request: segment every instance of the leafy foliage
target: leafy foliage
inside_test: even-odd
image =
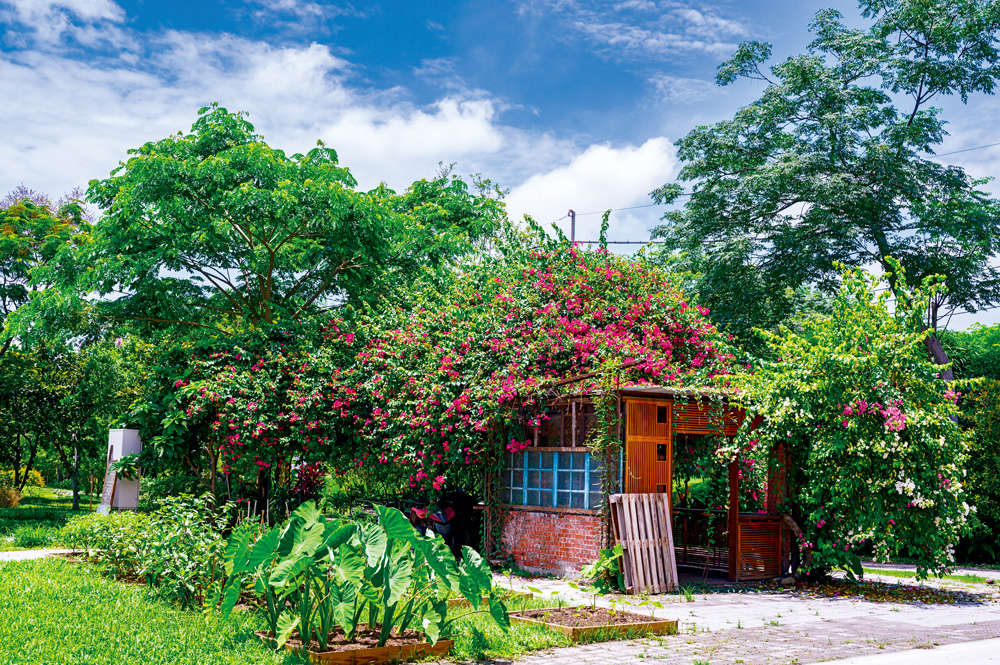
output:
[[[921,345],[928,332],[920,330],[924,308],[936,287],[928,283],[913,293],[897,287],[895,313],[888,310],[889,293],[875,294],[880,280],[849,271],[830,315],[805,321],[802,333],[766,334],[767,343],[776,360],[763,362],[750,374],[738,377],[742,400],[765,417],[761,427],[743,435],[744,444],[769,451],[780,445],[789,449],[791,462],[785,473],[792,493],[788,507],[801,532],[798,543],[806,570],[850,566],[860,548],[869,546],[877,557],[912,556],[921,575],[944,571],[954,563],[954,546],[970,515],[964,489],[970,437],[956,422],[958,396],[938,375],[940,368],[928,361]]]
[[[432,643],[450,631],[454,620],[448,618],[448,598],[460,594],[478,609],[484,594],[489,596],[489,613],[503,626],[510,627],[506,610],[493,591],[489,567],[474,551],[466,547],[459,567],[441,537],[418,534],[401,511],[376,505],[378,523],[356,524],[325,520],[312,501],[299,507],[285,525],[273,528],[252,542],[252,527],[246,526],[233,532],[226,549],[226,582],[220,593],[223,613],[228,615],[239,598],[243,585],[252,586],[280,647],[295,630],[304,646],[315,640],[320,651],[326,650],[328,636],[336,627],[352,640],[366,617],[369,628],[380,627],[379,647],[384,645],[394,627],[399,635],[411,627],[425,634]]]
[[[707,321],[705,308],[689,304],[665,273],[640,261],[611,255],[605,249],[587,250],[548,238],[538,229],[525,236],[508,238],[499,257],[468,266],[442,290],[424,290],[411,294],[409,301],[371,313],[359,322],[359,338],[364,341],[354,371],[361,446],[347,463],[355,466],[389,464],[409,469],[411,487],[439,491],[449,482],[475,488],[481,479],[481,464],[490,464],[504,450],[518,451],[528,444],[520,423],[540,424],[547,417],[542,411],[546,390],[560,383],[565,391],[596,389],[608,377],[623,384],[707,385],[712,377],[729,372],[729,359],[724,340]]]
[[[192,498],[165,498],[163,507],[150,514],[119,512],[107,515],[89,514],[72,519],[63,529],[62,538],[70,545],[85,550],[93,559],[116,575],[141,579],[161,595],[185,607],[195,607],[206,591],[223,578],[223,549],[225,545],[223,534],[228,519],[223,512],[213,512],[208,497]]]
[[[692,183],[691,196],[682,209],[668,213],[654,235],[666,239],[665,252],[677,254],[677,265],[701,275],[699,295],[729,331],[745,336],[753,326],[771,327],[790,315],[800,300],[799,288],[810,285],[832,294],[839,280],[838,262],[857,269],[874,263],[890,274],[889,256],[903,263],[911,288],[930,275],[946,275],[948,289],[937,293],[926,318],[932,329],[949,306],[974,310],[1000,301],[1000,272],[989,260],[1000,248],[1000,207],[964,170],[927,157],[947,134],[940,110],[928,105],[941,95],[958,95],[964,102],[975,93],[992,93],[1000,73],[996,64],[1000,8],[989,0],[861,0],[862,12],[873,23],[867,28],[849,29],[835,10],[819,11],[810,26],[815,38],[808,51],[765,69],[772,47],[760,42],[746,42],[718,71],[717,82],[723,86],[745,78],[767,85],[760,99],[739,109],[732,119],[695,129],[678,142],[679,157],[686,162],[679,179]],[[682,192],[679,184],[668,184],[652,193],[658,202],[675,202]]]
[[[409,280],[466,252],[477,239],[490,234],[503,213],[495,198],[470,194],[464,182],[447,174],[418,182],[401,195],[383,186],[367,193],[357,192],[354,177],[338,163],[335,151],[321,144],[305,154],[288,155],[267,145],[244,116],[214,105],[202,109],[190,132],[151,142],[129,152],[131,157],[106,179],[91,182],[87,197],[105,211],[94,232],[94,243],[79,260],[92,267],[73,288],[80,293],[122,291],[124,296],[94,303],[99,315],[137,322],[175,324],[230,331],[293,319],[342,303],[375,297],[398,280]]]

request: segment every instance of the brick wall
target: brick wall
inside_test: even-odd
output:
[[[598,515],[549,512],[525,510],[508,510],[506,514],[503,542],[504,551],[510,553],[519,566],[529,571],[563,575],[579,571],[581,567],[594,562],[599,555],[601,527]]]

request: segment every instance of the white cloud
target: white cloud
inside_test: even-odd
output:
[[[597,0],[522,0],[519,9],[522,14],[536,17],[550,15],[587,41],[595,52],[611,60],[648,59],[661,59],[692,53],[724,54],[733,51],[736,45],[734,38],[746,36],[747,30],[737,21],[726,18],[706,9],[699,10],[676,2],[653,3],[648,0],[629,0],[613,4]]]
[[[7,24],[18,24],[28,29],[31,35],[42,44],[55,44],[65,35],[71,35],[80,42],[87,45],[94,44],[97,36],[92,27],[94,23],[122,23],[126,16],[124,10],[112,0],[0,0],[0,21]],[[24,43],[27,36],[16,30],[7,30],[7,38],[16,43]],[[105,39],[115,36],[117,31],[105,31],[99,38]]]
[[[692,103],[702,101],[718,93],[719,89],[713,82],[701,79],[678,77],[661,73],[651,75],[649,81],[659,99],[679,103]]]
[[[458,173],[482,172],[504,186],[521,181],[530,173],[553,166],[554,155],[565,154],[573,145],[546,134],[519,130],[501,124],[499,113],[502,106],[481,91],[452,91],[432,105],[421,107],[411,103],[400,89],[374,90],[351,87],[352,65],[318,44],[282,48],[225,34],[213,35],[171,31],[144,36],[137,66],[131,59],[81,60],[59,52],[24,51],[0,54],[0,86],[21,91],[0,106],[0,118],[9,138],[0,144],[0,194],[21,183],[57,195],[94,178],[104,178],[126,154],[126,150],[191,127],[197,109],[215,100],[231,110],[244,110],[267,142],[290,153],[307,151],[320,139],[336,150],[342,163],[350,168],[364,189],[383,181],[400,190],[417,178],[432,176],[440,163],[458,162]]]
[[[648,140],[640,146],[613,147],[609,145],[593,145],[575,156],[569,163],[531,177],[512,190],[507,200],[508,212],[516,219],[527,213],[543,225],[564,216],[571,207],[578,213],[576,238],[586,240],[598,238],[601,222],[601,214],[586,214],[613,208],[625,208],[650,204],[649,192],[674,178],[678,169],[675,150],[669,139],[657,137]],[[658,206],[612,213],[610,220],[611,237],[623,240],[649,240],[648,229],[655,224],[662,211]],[[568,233],[568,222],[564,220],[558,223]]]

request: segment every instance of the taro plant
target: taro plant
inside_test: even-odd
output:
[[[625,591],[624,579],[621,567],[622,547],[620,543],[616,543],[612,549],[601,549],[598,559],[593,563],[582,568],[581,575],[586,578],[591,579],[593,586],[599,589],[604,594],[614,591]]]
[[[315,641],[321,650],[326,650],[330,633],[338,628],[351,641],[362,628],[378,631],[378,646],[384,646],[394,629],[399,636],[409,629],[422,633],[433,643],[448,633],[456,619],[448,617],[448,598],[457,593],[466,598],[476,612],[486,595],[490,614],[505,629],[509,627],[507,609],[494,593],[489,567],[475,551],[465,546],[461,565],[456,565],[453,555],[440,536],[419,534],[399,510],[377,506],[378,523],[352,523],[325,519],[313,501],[300,506],[285,524],[274,527],[252,543],[252,531],[245,526],[235,530],[226,547],[225,560],[227,580],[219,590],[222,612],[228,616],[245,588],[251,588],[280,647],[296,632],[304,647]]]

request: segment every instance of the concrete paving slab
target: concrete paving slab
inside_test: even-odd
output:
[[[65,549],[43,549],[41,550],[25,550],[0,552],[0,562],[9,561],[19,561],[43,558],[50,555],[70,553],[75,550]]]

